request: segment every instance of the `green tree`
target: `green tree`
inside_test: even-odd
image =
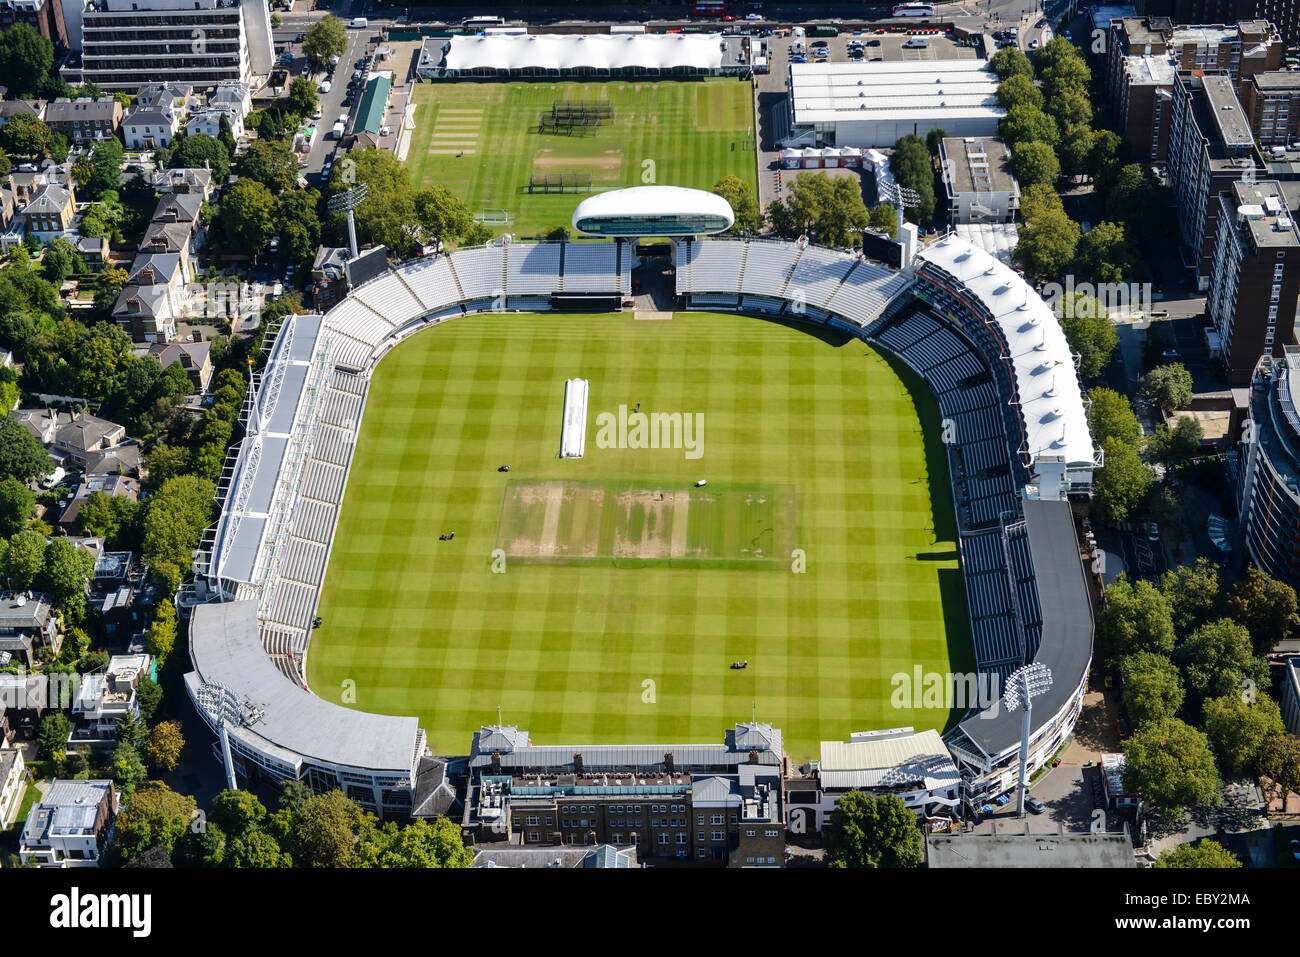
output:
[[[1122,166],[1114,173],[1113,182],[1105,192],[1105,211],[1107,220],[1134,224],[1153,217],[1154,208],[1158,201],[1158,188],[1150,173],[1142,166],[1136,163]]]
[[[153,621],[148,632],[147,646],[150,654],[158,660],[160,667],[168,659],[174,647],[177,636],[177,624],[175,608],[171,600],[158,603]]]
[[[1107,129],[1093,133],[1087,158],[1085,171],[1097,186],[1098,192],[1108,191],[1120,169],[1118,156],[1124,141],[1114,132]]]
[[[1270,797],[1280,801],[1284,807],[1289,793],[1300,793],[1300,737],[1291,734],[1271,735],[1265,740],[1256,759],[1259,772],[1266,781],[1261,781]]]
[[[49,76],[53,63],[53,43],[27,24],[19,22],[0,32],[0,85],[7,87],[9,97],[19,98],[35,92],[41,80]]]
[[[291,868],[293,864],[291,856],[282,850],[276,839],[264,831],[254,829],[229,840],[223,862],[224,867],[265,869],[270,868]]]
[[[1252,565],[1243,577],[1229,589],[1226,604],[1227,614],[1249,631],[1256,655],[1266,655],[1272,652],[1278,643],[1289,636],[1296,625],[1300,623],[1300,617],[1297,613],[1297,597],[1293,588],[1284,582],[1272,578]]]
[[[12,420],[6,420],[0,426],[0,476],[11,477],[27,483],[50,472],[51,466],[48,454],[42,445],[26,427]]]
[[[1089,155],[1094,142],[1093,132],[1088,124],[1076,124],[1064,127],[1057,149],[1057,155],[1064,174],[1073,177],[1087,173]]]
[[[225,148],[228,155],[233,159],[236,155],[238,144],[233,132],[233,127],[227,113],[222,112],[219,119],[217,139]]]
[[[1034,68],[1025,54],[1015,47],[1003,47],[990,58],[989,67],[1000,80],[1005,81],[1012,76],[1020,75],[1032,80],[1034,76]]]
[[[897,214],[894,205],[887,203],[883,203],[870,209],[868,213],[868,228],[874,231],[888,236],[896,239],[897,227]]]
[[[146,454],[145,460],[150,480],[153,485],[160,485],[170,479],[186,473],[189,469],[191,456],[189,450],[183,446],[175,446],[159,444]]]
[[[172,153],[170,160],[170,168],[209,168],[215,183],[224,183],[229,174],[230,156],[227,147],[216,138],[208,134],[198,133],[183,137]]]
[[[1018,144],[1028,142],[1042,142],[1054,148],[1059,141],[1060,132],[1054,119],[1040,109],[1028,104],[1023,104],[1012,107],[999,122],[999,134],[1012,149]]]
[[[861,243],[860,230],[867,226],[868,215],[861,198],[860,189],[851,181],[839,178],[833,180],[824,173],[813,174],[802,173],[792,181],[783,205],[789,220],[785,227],[799,234],[809,234],[819,243],[830,246],[855,246]]]
[[[1069,90],[1048,100],[1045,108],[1047,113],[1053,117],[1061,130],[1090,126],[1093,117],[1091,103],[1086,93],[1075,90]]]
[[[49,150],[51,133],[49,127],[36,116],[24,113],[16,113],[0,129],[0,145],[7,154],[26,157],[41,157]]]
[[[1186,635],[1219,615],[1222,601],[1218,571],[1214,563],[1205,558],[1198,558],[1194,563],[1181,565],[1166,572],[1161,580],[1161,590],[1169,602],[1175,631],[1180,635]]]
[[[9,537],[24,529],[32,516],[35,505],[35,495],[24,483],[13,478],[0,479],[0,536]]]
[[[142,720],[148,723],[153,721],[161,703],[162,693],[161,685],[146,675],[140,681],[136,689],[136,694]]]
[[[1204,728],[1219,766],[1225,774],[1236,776],[1255,769],[1266,739],[1286,733],[1280,710],[1276,702],[1266,695],[1245,695],[1238,693],[1210,699],[1203,704]]]
[[[111,867],[121,866],[153,848],[164,848],[169,856],[177,843],[189,829],[196,810],[196,803],[193,797],[176,793],[160,781],[150,781],[138,787],[115,820],[114,835],[105,851],[105,864]]]
[[[308,78],[299,76],[294,78],[288,89],[286,107],[287,111],[300,117],[307,118],[313,115],[318,103],[318,98],[315,86]]]
[[[440,818],[431,824],[423,819],[402,827],[391,821],[366,833],[358,845],[356,866],[366,868],[468,868],[473,861],[473,853],[464,847],[459,827],[448,818]]]
[[[1060,275],[1073,259],[1080,237],[1080,227],[1062,210],[1043,210],[1031,220],[1027,218],[1012,258],[1025,268],[1038,276],[1050,277]]]
[[[331,175],[330,193],[336,193],[355,185],[366,184],[367,198],[354,212],[358,240],[362,245],[383,244],[397,257],[405,257],[413,250],[418,237],[411,226],[417,223],[415,192],[411,185],[409,170],[390,151],[371,148],[351,151],[344,160],[336,164]],[[330,219],[334,233],[341,237],[346,236],[346,216],[338,212]]]
[[[86,590],[94,565],[94,558],[88,550],[72,543],[69,539],[61,537],[51,540],[45,551],[44,559],[43,584],[53,601],[73,621],[80,621],[84,617]]]
[[[47,711],[41,721],[37,737],[39,754],[60,763],[65,758],[68,739],[72,732],[72,723],[66,714],[61,711]]]
[[[295,864],[300,867],[348,867],[354,864],[356,857],[356,846],[361,835],[374,827],[374,818],[338,790],[310,797],[295,816],[292,853]]]
[[[304,190],[294,189],[283,191],[277,199],[272,219],[274,230],[281,238],[280,248],[300,270],[309,268],[321,240],[320,218],[317,212],[320,196],[315,190]]]
[[[1043,95],[1030,76],[1022,74],[1014,74],[999,84],[997,92],[998,104],[1006,111],[1018,106],[1028,106],[1041,111],[1045,103]]]
[[[173,593],[188,572],[192,554],[210,520],[214,490],[213,483],[190,475],[181,475],[164,481],[147,503],[143,527],[142,557],[151,567],[155,577],[169,595]]]
[[[918,194],[919,206],[914,212],[910,207],[904,210],[909,221],[920,223],[928,222],[933,216],[935,207],[934,178],[934,167],[931,155],[925,143],[918,136],[908,134],[897,140],[890,158],[890,170],[899,185],[913,190]]]
[[[118,189],[125,158],[124,152],[118,140],[114,137],[98,141],[91,150],[89,161],[93,173],[87,185],[87,198],[98,200],[106,191]]]
[[[1136,447],[1141,440],[1141,427],[1127,397],[1111,389],[1103,387],[1094,387],[1087,392],[1089,430],[1095,443],[1100,443],[1107,439],[1114,439]],[[1077,351],[1079,347],[1072,341],[1070,346]]]
[[[1189,806],[1218,806],[1221,802],[1221,781],[1205,734],[1179,720],[1171,718],[1141,726],[1122,744],[1125,757],[1124,787],[1127,792],[1139,794],[1157,810],[1167,814],[1176,813]]]
[[[1182,670],[1186,687],[1197,702],[1212,698],[1254,691],[1268,687],[1268,664],[1254,653],[1249,632],[1242,626],[1229,619],[1219,619],[1201,626],[1180,644],[1173,657]]]
[[[948,137],[946,130],[939,128],[934,128],[927,133],[925,140],[927,150],[932,158],[938,158],[943,140]]]
[[[345,25],[336,17],[328,15],[314,23],[307,29],[302,45],[303,52],[317,70],[325,67],[333,57],[342,55],[347,46],[347,35]]]
[[[1139,388],[1139,393],[1142,397],[1159,405],[1164,411],[1169,412],[1186,407],[1191,401],[1193,394],[1193,383],[1191,375],[1181,363],[1176,362],[1158,366],[1143,376]]]
[[[1167,656],[1149,652],[1139,652],[1120,659],[1119,670],[1123,680],[1123,700],[1127,712],[1135,727],[1175,717],[1184,700],[1184,692],[1178,670]]]
[[[761,231],[763,223],[763,217],[756,193],[751,185],[737,176],[729,174],[714,184],[712,191],[725,199],[731,207],[734,215],[734,222],[728,233],[743,235],[755,234]]]
[[[1042,142],[1030,142],[1022,141],[1013,146],[1012,159],[1012,170],[1017,180],[1023,184],[1041,183],[1050,185],[1058,179],[1061,171],[1060,164],[1052,147]]]
[[[829,832],[825,835],[826,861],[832,868],[906,868],[919,867],[923,859],[924,842],[914,813],[897,795],[889,794],[874,796],[854,789],[841,796],[831,816]]]
[[[32,587],[43,570],[47,543],[46,537],[34,530],[24,530],[6,540],[3,553],[0,557],[0,570],[3,574],[6,588],[17,590],[24,590]]]
[[[1235,869],[1243,866],[1241,861],[1218,842],[1207,837],[1196,843],[1189,842],[1180,844],[1161,853],[1153,866],[1159,868]]]
[[[1076,292],[1063,295],[1056,305],[1056,312],[1061,321],[1061,327],[1072,350],[1080,355],[1080,375],[1085,380],[1092,380],[1101,375],[1110,362],[1119,341],[1118,333],[1106,310],[1096,298]]]
[[[1112,663],[1145,652],[1162,656],[1168,656],[1174,649],[1175,639],[1171,609],[1167,598],[1148,581],[1140,579],[1132,583],[1123,574],[1105,590],[1105,608],[1097,615],[1096,632],[1098,643]]]
[[[143,748],[144,757],[155,771],[171,772],[176,770],[185,745],[180,723],[172,721],[158,723],[150,732],[148,739]]]
[[[1124,223],[1103,222],[1098,224],[1082,236],[1077,253],[1077,263],[1079,271],[1094,283],[1120,283],[1134,269],[1138,256],[1137,249],[1129,237],[1127,228]]]
[[[224,833],[231,839],[237,838],[251,831],[259,830],[267,819],[267,809],[255,795],[243,790],[226,790],[217,794],[213,801],[209,820],[221,827]]]
[[[57,285],[70,277],[83,271],[84,264],[76,249],[67,238],[60,236],[54,239],[45,247],[41,264],[43,277],[48,281]]]
[[[121,743],[114,749],[109,762],[109,768],[112,779],[125,800],[131,799],[136,789],[147,778],[147,771],[138,751],[135,747]]]
[[[288,141],[259,139],[254,141],[239,160],[239,172],[242,180],[252,180],[265,186],[274,196],[296,189],[298,177],[297,158]],[[312,214],[316,213],[313,205]]]
[[[257,255],[265,248],[273,234],[273,214],[275,210],[275,201],[270,189],[253,179],[241,179],[227,189],[221,204],[221,222],[227,238],[232,246]]]

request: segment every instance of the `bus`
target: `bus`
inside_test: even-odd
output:
[[[695,0],[692,12],[692,16],[696,18],[703,18],[720,19],[726,12],[726,5],[725,0]]]
[[[477,28],[503,26],[506,24],[505,18],[500,16],[474,16],[463,19],[462,23],[462,27]]]
[[[892,13],[892,17],[930,17],[935,15],[935,9],[933,4],[914,2],[906,2],[898,5],[893,8]]]

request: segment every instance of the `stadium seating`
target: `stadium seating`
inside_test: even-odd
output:
[[[353,291],[352,296],[358,299],[394,326],[400,326],[427,311],[395,273],[390,272]]]
[[[438,256],[419,260],[402,266],[398,271],[409,288],[420,300],[426,311],[435,311],[462,299],[451,270],[447,257]]]
[[[623,274],[619,275],[618,244],[601,242],[597,243],[570,243],[565,245],[563,257],[563,271],[560,288],[567,293],[606,293],[616,291],[630,293],[630,269],[626,269]],[[625,267],[631,256],[624,250]],[[624,278],[627,284],[623,285]]]
[[[512,244],[504,247],[506,266],[505,292],[509,296],[548,296],[558,290],[561,267],[561,255],[563,247],[559,244]]]
[[[452,267],[465,301],[471,301],[496,298],[505,294],[506,286],[505,246],[487,246],[457,251],[452,258]]]

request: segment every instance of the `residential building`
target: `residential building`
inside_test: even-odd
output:
[[[951,220],[955,225],[981,222],[1002,223],[1013,221],[1019,208],[1020,187],[1011,171],[1011,154],[1004,141],[995,138],[970,137],[966,138],[946,137],[940,143],[940,160]]]
[[[1217,197],[1237,180],[1254,178],[1260,165],[1254,145],[1253,135],[1227,76],[1180,71],[1175,76],[1173,115],[1167,159],[1168,182],[1175,196],[1183,262],[1196,272],[1199,289],[1206,289],[1210,280],[1219,209]]]
[[[464,809],[457,790],[449,780],[447,762],[439,758],[426,755],[421,757],[417,768],[411,816],[431,820],[444,816],[461,818]]]
[[[1300,283],[1300,234],[1287,207],[1281,184],[1275,181],[1235,182],[1216,198],[1219,208],[1206,312],[1219,337],[1229,385],[1247,385],[1261,356],[1282,357],[1284,346],[1292,342]]]
[[[0,100],[0,127],[3,127],[11,116],[22,114],[33,116],[43,120],[45,108],[45,102],[41,100],[29,100],[19,99],[17,100]]]
[[[25,222],[26,231],[35,235],[44,242],[67,235],[73,226],[76,210],[75,194],[71,187],[52,184],[40,188],[24,207],[21,214]]]
[[[323,246],[319,248],[311,270],[311,283],[309,289],[314,307],[317,311],[323,314],[346,298],[350,290],[346,268],[350,253],[349,247],[331,247]]]
[[[233,111],[216,109],[205,109],[191,114],[185,123],[186,135],[206,134],[215,137],[219,136],[221,128],[221,121],[223,117],[229,122],[232,135],[237,139],[244,135],[243,115]]]
[[[1268,147],[1285,146],[1300,140],[1300,71],[1273,71],[1255,74],[1243,87],[1242,106],[1253,133],[1261,145]]]
[[[10,674],[0,674],[0,738],[10,745],[17,740],[35,741],[45,711],[50,701],[53,686],[55,706],[59,707],[64,700],[70,700],[73,681],[72,676],[50,676],[30,673]],[[0,661],[13,661],[4,657],[8,652],[0,651]]]
[[[135,96],[136,105],[143,108],[168,109],[179,114],[183,111],[194,90],[189,84],[182,82],[153,82],[140,87]]]
[[[164,369],[178,362],[189,376],[197,392],[206,393],[213,373],[213,368],[210,355],[211,343],[207,341],[192,342],[155,343],[149,347],[147,354],[156,357]]]
[[[64,508],[58,519],[58,525],[67,532],[75,529],[79,523],[81,507],[95,494],[101,494],[111,497],[121,497],[138,502],[141,488],[140,480],[125,475],[113,473],[86,474],[79,484],[73,498]]]
[[[114,457],[109,454],[127,448],[136,449],[135,459],[138,464],[138,447],[126,437],[124,427],[90,414],[60,412],[44,408],[26,408],[9,412],[10,418],[25,426],[47,449],[56,463],[65,465],[69,462],[91,474],[110,474],[118,469],[101,467],[104,460],[123,461],[122,457]]]
[[[48,598],[41,593],[0,591],[0,652],[7,652],[26,668],[31,669],[37,664],[37,649],[48,648],[57,654],[60,644],[57,619]]]
[[[183,314],[184,287],[179,254],[149,254],[138,256],[133,266],[132,277],[119,294],[113,310],[113,321],[131,336],[134,342],[150,343],[172,341],[176,336],[176,322]]]
[[[77,249],[83,262],[89,271],[94,272],[100,271],[109,261],[109,243],[107,237],[79,237],[77,241]]]
[[[1124,57],[1121,62],[1120,81],[1113,102],[1118,130],[1127,142],[1135,158],[1146,163],[1162,164],[1166,160],[1172,115],[1173,84],[1176,67],[1176,60],[1170,55]]]
[[[223,81],[218,83],[207,97],[206,108],[212,110],[226,111],[233,114],[239,118],[242,127],[242,121],[252,110],[252,95],[250,86],[246,83],[235,81]]]
[[[196,273],[196,266],[190,254],[191,244],[194,233],[192,224],[181,222],[153,222],[147,228],[138,249],[141,254],[173,254],[178,257],[182,282],[194,282]]]
[[[106,90],[135,92],[142,85],[155,82],[178,83],[204,88],[226,80],[246,82],[255,76],[268,76],[273,60],[269,7],[263,0],[86,0],[82,12],[82,76]]]
[[[31,807],[20,838],[19,855],[21,863],[56,868],[97,867],[101,855],[110,838],[119,807],[117,795],[112,780],[54,780],[40,801]]]
[[[122,135],[126,147],[133,149],[152,149],[158,147],[170,147],[179,129],[180,123],[180,114],[175,108],[168,106],[155,106],[153,107],[138,107],[124,118],[121,125]]]
[[[140,710],[135,691],[142,680],[148,676],[153,659],[147,654],[112,656],[103,673],[83,675],[71,711],[73,726],[67,745],[84,745],[96,748],[114,746],[118,735],[118,722],[130,716],[139,718]]]
[[[1281,358],[1266,356],[1260,360],[1250,392],[1250,416],[1239,446],[1237,502],[1243,541],[1252,561],[1266,574],[1300,588],[1300,412],[1293,397],[1300,393],[1300,346],[1286,344]]]
[[[21,23],[26,23],[51,42],[56,55],[69,49],[69,37],[60,0],[5,0],[0,5],[0,31]]]
[[[157,193],[198,194],[202,200],[210,199],[214,189],[211,171],[206,169],[180,168],[174,169],[159,170],[155,172],[152,186]]]
[[[21,749],[0,746],[0,831],[11,828],[20,810],[23,797],[26,787],[26,766]]]
[[[114,137],[122,121],[123,112],[121,104],[110,96],[103,96],[98,99],[82,98],[75,100],[57,100],[47,104],[44,118],[53,133],[63,134],[72,145],[83,146]]]
[[[1136,13],[1141,16],[1165,17],[1179,24],[1217,24],[1253,20],[1264,20],[1277,25],[1280,41],[1287,49],[1300,45],[1300,21],[1293,0],[1136,0]]]
[[[781,772],[784,755],[780,731],[765,723],[742,723],[727,731],[722,745],[678,745],[540,746],[530,743],[527,733],[513,726],[486,726],[474,735],[469,763],[471,777],[462,826],[468,839],[480,843],[505,842],[527,846],[599,845],[634,846],[643,861],[677,860],[727,867],[784,867],[784,823]]]

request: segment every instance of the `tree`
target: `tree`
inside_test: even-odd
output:
[[[1227,614],[1249,631],[1255,653],[1262,656],[1271,653],[1278,643],[1289,636],[1296,625],[1300,623],[1300,617],[1297,613],[1297,595],[1292,587],[1267,575],[1252,565],[1243,577],[1229,589],[1226,604]]]
[[[1118,525],[1125,521],[1146,495],[1154,479],[1150,470],[1141,460],[1133,447],[1117,440],[1111,439],[1101,443],[1105,456],[1105,465],[1094,475],[1094,503],[1099,518],[1108,525]]]
[[[1112,663],[1143,652],[1166,656],[1174,649],[1175,639],[1169,603],[1165,596],[1148,581],[1140,579],[1132,583],[1122,574],[1105,592],[1105,607],[1097,617],[1096,634],[1098,642]]]
[[[1088,413],[1089,430],[1094,441],[1100,443],[1107,439],[1116,439],[1126,444],[1136,446],[1141,438],[1141,427],[1127,397],[1111,389],[1103,387],[1094,387],[1087,392],[1089,404]],[[1071,340],[1070,347],[1079,352],[1079,347]]]
[[[347,34],[343,22],[330,14],[313,24],[307,29],[302,45],[303,52],[317,69],[325,67],[333,57],[342,55],[347,46]]]
[[[1075,56],[1063,58],[1047,68],[1039,67],[1039,77],[1049,102],[1064,99],[1071,95],[1082,96],[1086,99],[1088,85],[1091,79],[1090,72],[1085,62],[1075,51]]]
[[[174,592],[188,571],[193,553],[210,519],[214,487],[212,482],[189,475],[181,475],[164,481],[148,502],[145,514],[142,556],[151,567],[155,577],[169,595]]]
[[[1217,567],[1206,558],[1198,558],[1194,563],[1181,565],[1166,572],[1161,580],[1161,590],[1169,602],[1174,626],[1178,635],[1186,635],[1218,615],[1221,601],[1220,584]]]
[[[1039,183],[1051,185],[1060,177],[1060,164],[1052,147],[1043,142],[1023,141],[1014,145],[1012,153],[1012,170],[1017,180],[1023,184],[1032,184]]]
[[[1126,710],[1135,727],[1175,717],[1184,700],[1184,692],[1177,668],[1167,656],[1143,651],[1120,659],[1119,669],[1123,682],[1122,696]]]
[[[226,790],[217,794],[213,801],[209,819],[213,823],[217,824],[229,838],[234,839],[261,828],[267,817],[267,811],[265,807],[255,795],[243,790]]]
[[[418,238],[415,193],[411,185],[409,171],[389,150],[368,149],[350,151],[345,159],[336,164],[331,175],[330,192],[335,193],[354,185],[366,184],[368,190],[366,200],[353,212],[359,242],[363,244],[383,244],[396,256],[404,257],[412,251]],[[346,216],[340,212],[331,217],[333,233],[341,237],[346,235]]]
[[[45,551],[43,580],[45,588],[54,602],[73,621],[79,621],[84,617],[86,589],[95,564],[94,558],[88,550],[72,543],[69,539],[62,537],[51,540]]]
[[[927,133],[925,140],[927,150],[932,158],[938,157],[943,140],[948,136],[946,130],[939,128],[934,128]]]
[[[0,129],[0,145],[7,154],[26,157],[41,157],[49,150],[51,133],[49,127],[36,116],[25,113],[16,113]]]
[[[1088,158],[1094,141],[1093,132],[1087,123],[1065,126],[1057,150],[1057,155],[1064,174],[1072,177],[1084,174],[1088,171]]]
[[[203,133],[197,133],[183,137],[171,155],[170,168],[204,168],[205,164],[210,169],[215,183],[223,183],[229,175],[230,155],[226,146],[213,136]]]
[[[296,867],[347,867],[353,864],[356,854],[356,844],[361,833],[372,828],[374,819],[340,791],[335,790],[322,795],[314,795],[305,801],[295,818],[292,854]]]
[[[1172,465],[1184,459],[1191,457],[1200,451],[1203,434],[1202,428],[1198,420],[1187,416],[1181,416],[1176,420],[1173,430],[1163,424],[1159,424],[1149,443],[1150,453],[1156,460],[1166,465]]]
[[[1247,695],[1237,693],[1209,699],[1203,705],[1204,728],[1219,766],[1225,774],[1236,776],[1255,769],[1266,739],[1286,733],[1278,704],[1265,694]]]
[[[61,711],[47,711],[41,722],[38,732],[37,739],[40,754],[57,762],[62,761],[65,757],[68,739],[72,732],[72,724],[68,716]]]
[[[871,208],[868,213],[868,228],[874,231],[888,236],[896,239],[897,225],[897,214],[894,205],[888,203],[884,203]]]
[[[318,98],[315,86],[307,77],[298,76],[294,78],[289,87],[287,95],[286,111],[300,117],[307,118],[313,115],[318,103]]]
[[[145,459],[151,484],[160,485],[170,479],[186,473],[189,469],[191,456],[189,450],[183,446],[174,446],[159,444],[147,453]]]
[[[181,731],[181,725],[177,722],[169,721],[157,724],[152,730],[144,747],[144,755],[151,767],[158,771],[168,772],[175,771],[179,763],[185,744]]]
[[[1290,734],[1279,734],[1268,737],[1261,747],[1256,760],[1259,773],[1270,782],[1267,787],[1268,792],[1285,807],[1288,794],[1300,792],[1300,737]]]
[[[162,689],[158,683],[146,675],[140,681],[136,689],[136,694],[142,720],[148,723],[153,721],[162,698]]]
[[[60,236],[52,240],[45,248],[42,258],[42,274],[47,281],[58,285],[71,276],[84,270],[84,263],[69,240]]]
[[[109,762],[109,769],[111,776],[124,799],[131,798],[137,786],[147,778],[147,771],[137,749],[127,744],[120,744],[114,749]]]
[[[1065,130],[1072,128],[1086,128],[1090,126],[1093,117],[1091,103],[1086,93],[1075,90],[1070,90],[1051,98],[1046,105],[1046,112],[1055,119],[1060,129]]]
[[[1032,219],[1027,218],[1013,255],[1014,259],[1026,269],[1039,276],[1055,276],[1061,274],[1073,259],[1080,236],[1080,227],[1062,210],[1044,210]]]
[[[276,839],[264,831],[254,829],[238,837],[230,839],[227,845],[222,866],[233,868],[291,868],[293,864],[291,856],[282,850]]]
[[[136,519],[140,504],[124,496],[112,496],[98,491],[90,494],[83,503],[77,515],[82,531],[86,534],[105,538],[106,542],[117,544],[125,526],[131,526]]]
[[[1040,109],[1028,104],[1023,104],[1012,107],[999,122],[999,134],[1010,147],[1025,142],[1041,142],[1053,147],[1058,143],[1060,134],[1055,120]]]
[[[468,868],[473,860],[473,853],[464,847],[459,827],[448,818],[439,818],[431,824],[422,819],[400,828],[393,822],[387,822],[383,827],[369,831],[358,844],[356,866],[367,868]]]
[[[0,557],[0,572],[4,576],[6,587],[16,590],[25,590],[32,586],[43,569],[47,542],[42,534],[33,530],[24,530],[6,540],[3,553]]]
[[[193,797],[177,793],[161,782],[152,781],[140,786],[116,818],[113,838],[106,849],[105,862],[108,866],[120,866],[154,848],[164,848],[169,856],[177,843],[188,831],[196,810],[196,803]]]
[[[888,868],[917,867],[922,863],[924,842],[914,813],[897,795],[889,794],[874,796],[853,789],[841,796],[831,816],[830,828],[825,837],[826,859],[829,866],[836,868]]]
[[[12,164],[7,154],[2,150],[0,150],[0,177],[8,176],[8,175],[12,170]]]
[[[99,199],[106,191],[118,189],[125,157],[123,150],[118,140],[113,137],[97,142],[91,150],[89,161],[92,174],[86,186],[89,199]]]
[[[1173,658],[1182,669],[1186,687],[1198,703],[1206,699],[1244,693],[1262,693],[1268,682],[1268,666],[1266,661],[1254,654],[1249,633],[1244,627],[1229,619],[1219,619],[1201,626],[1180,644]]]
[[[1034,184],[1024,188],[1021,195],[1021,214],[1026,222],[1033,220],[1049,212],[1064,212],[1063,202],[1053,187],[1045,184]]]
[[[0,479],[0,536],[9,537],[24,529],[31,518],[35,503],[35,495],[24,483],[13,478]]]
[[[761,231],[763,222],[762,211],[753,187],[747,182],[734,175],[728,174],[714,184],[712,191],[725,199],[731,207],[734,215],[734,222],[727,232],[740,235],[751,235]]]
[[[144,745],[148,737],[148,728],[139,716],[131,712],[127,712],[116,722],[117,732],[117,739],[119,743],[138,749]],[[107,665],[107,659],[103,664]]]
[[[899,185],[917,192],[920,203],[913,216],[907,216],[910,221],[918,223],[929,221],[933,217],[935,206],[934,181],[934,166],[929,150],[919,137],[910,134],[897,139],[890,157],[890,170]],[[905,215],[912,211],[908,208]]]
[[[1161,853],[1153,865],[1156,868],[1236,869],[1243,866],[1240,860],[1216,840],[1206,837],[1195,843],[1191,842],[1180,844]]]
[[[283,140],[258,139],[253,142],[239,161],[239,171],[242,178],[257,181],[276,195],[296,188],[298,178],[297,159],[289,143]]]
[[[868,215],[861,198],[860,189],[851,181],[839,178],[833,180],[824,173],[812,174],[803,172],[792,181],[786,199],[780,205],[785,211],[781,214],[789,219],[782,226],[796,234],[810,234],[820,243],[830,246],[855,246],[861,243],[860,231],[867,226]]]
[[[227,113],[223,111],[219,118],[217,139],[225,148],[228,154],[232,159],[236,155],[238,144],[233,132],[233,127]]]
[[[1014,74],[999,84],[997,95],[999,105],[1005,110],[1009,110],[1017,106],[1025,105],[1040,110],[1044,107],[1044,98],[1042,93],[1033,81],[1032,77],[1021,74]]]
[[[1205,734],[1177,719],[1169,718],[1140,727],[1123,744],[1125,763],[1123,778],[1126,792],[1139,794],[1156,809],[1165,813],[1176,813],[1189,806],[1218,806],[1221,802],[1221,785],[1214,759]]]
[[[220,207],[223,228],[231,246],[256,254],[264,249],[273,234],[273,213],[275,209],[275,201],[270,190],[264,185],[252,179],[241,179],[227,189]]]
[[[1143,376],[1139,388],[1139,393],[1142,397],[1159,405],[1164,411],[1169,412],[1186,407],[1191,401],[1193,394],[1193,383],[1191,375],[1181,363],[1176,362],[1158,366]]]
[[[1086,173],[1096,183],[1099,193],[1109,189],[1120,168],[1118,158],[1123,141],[1115,132],[1108,130],[1095,131],[1092,136],[1086,164]]]
[[[1063,296],[1057,303],[1056,312],[1061,321],[1061,327],[1072,350],[1080,355],[1080,376],[1086,380],[1094,379],[1102,374],[1111,360],[1119,340],[1118,333],[1106,310],[1096,298],[1072,291]]]
[[[1119,283],[1134,269],[1138,254],[1135,246],[1130,239],[1124,223],[1103,222],[1098,224],[1082,236],[1078,249],[1077,260],[1079,271],[1095,283]]]
[[[1005,81],[1009,78],[1019,74],[1030,80],[1034,79],[1034,68],[1025,54],[1015,47],[1003,47],[990,58],[989,66],[992,71],[1000,80]]]
[[[294,189],[283,191],[277,199],[272,219],[275,232],[280,236],[280,249],[300,269],[309,267],[319,245],[321,236],[320,218],[317,213],[320,196],[314,189],[302,190]]]
[[[53,43],[28,24],[19,22],[0,32],[0,85],[7,87],[9,97],[17,98],[25,96],[36,91],[40,81],[49,75],[53,64]]]
[[[163,601],[158,604],[153,621],[148,632],[147,646],[150,654],[156,658],[160,666],[165,663],[174,647],[177,635],[177,625],[175,607],[171,601]]]

